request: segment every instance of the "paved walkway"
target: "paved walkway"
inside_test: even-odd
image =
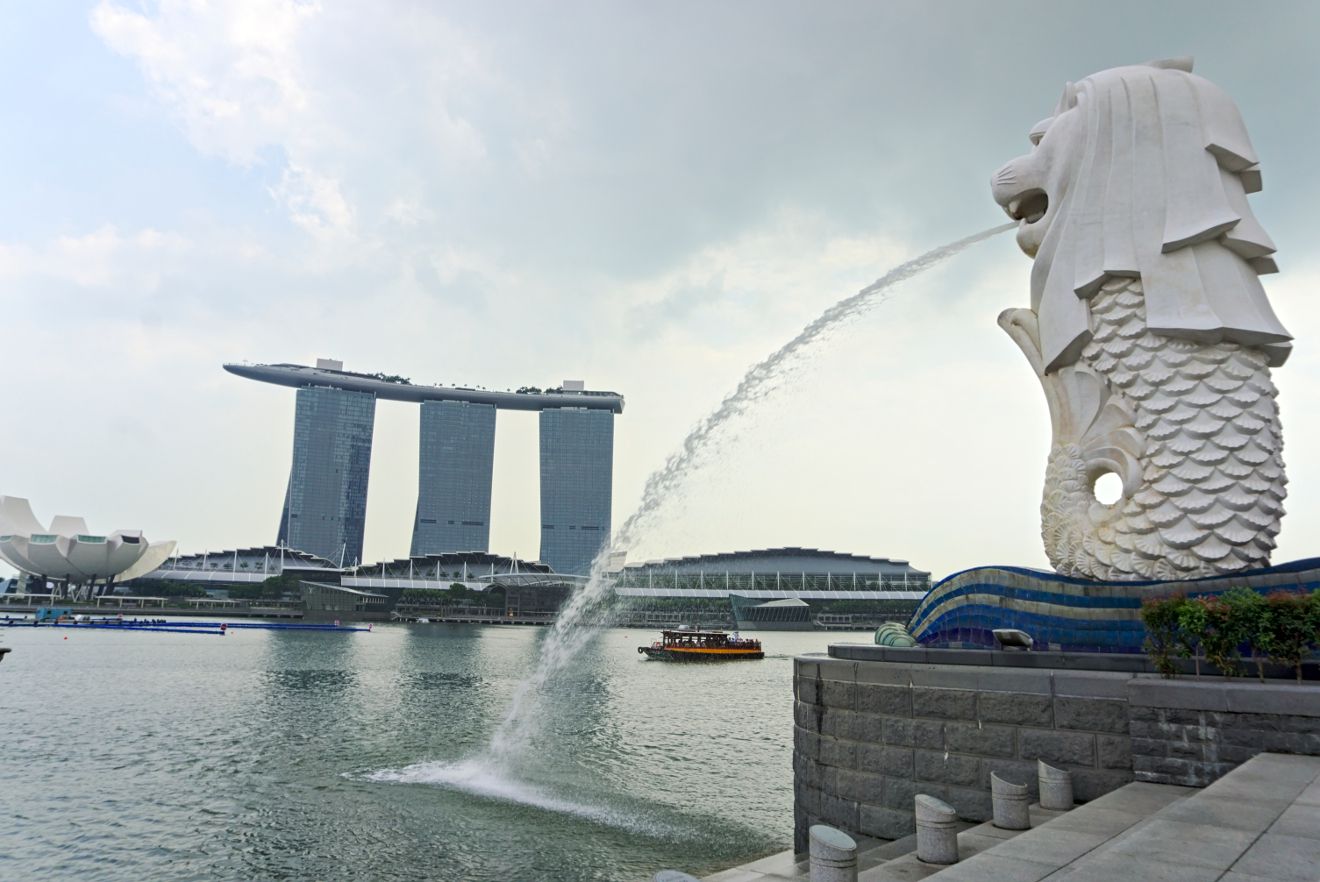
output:
[[[859,882],[983,882],[1252,882],[1320,882],[1320,758],[1262,753],[1204,790],[1135,782],[1066,813],[1047,812],[1032,806],[1032,830],[1019,832],[998,830],[988,823],[969,827],[959,834],[960,863],[945,868],[916,860],[912,838],[890,843],[859,840]],[[707,882],[804,882],[808,877],[807,863],[786,852],[707,877]]]

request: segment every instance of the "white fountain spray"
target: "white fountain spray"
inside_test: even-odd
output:
[[[569,599],[545,637],[535,670],[516,689],[505,716],[496,729],[485,752],[456,763],[422,762],[397,770],[382,770],[366,776],[372,781],[434,784],[482,796],[578,815],[603,823],[635,830],[641,822],[630,813],[570,802],[518,779],[517,764],[525,749],[540,742],[535,737],[542,715],[541,696],[548,685],[584,649],[595,632],[593,615],[610,596],[611,580],[606,570],[607,551],[596,557],[588,582]],[[613,547],[627,549],[654,521],[664,505],[679,497],[685,479],[729,440],[719,430],[770,394],[795,365],[797,356],[837,328],[885,301],[896,285],[936,265],[969,246],[1015,226],[1011,222],[937,248],[897,266],[875,282],[828,308],[788,343],[748,370],[734,391],[690,431],[677,452],[646,480],[641,503],[614,536]],[[648,832],[667,836],[665,829],[645,827]]]
[[[707,458],[720,450],[719,429],[768,395],[794,364],[796,357],[830,332],[887,300],[895,286],[957,254],[965,248],[1016,226],[1012,221],[936,248],[889,270],[883,277],[831,306],[783,346],[748,370],[734,391],[689,432],[678,451],[647,479],[639,506],[615,534],[612,547],[625,550],[631,547],[667,502],[679,497],[684,480]],[[536,669],[517,687],[505,717],[494,732],[486,753],[494,763],[507,767],[513,764],[521,751],[531,744],[540,719],[540,697],[547,684],[581,652],[595,630],[584,623],[610,596],[611,580],[604,566],[609,557],[608,548],[596,558],[588,581],[565,605],[545,637]]]

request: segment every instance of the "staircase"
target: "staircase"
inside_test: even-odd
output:
[[[968,827],[958,835],[960,862],[947,867],[923,863],[915,857],[913,837],[892,842],[859,839],[859,882],[1043,882],[1320,882],[1320,757],[1262,753],[1203,790],[1135,782],[1063,814],[1031,807],[1031,831],[1002,831],[988,823]],[[806,882],[810,875],[805,857],[786,852],[707,877],[705,882]]]

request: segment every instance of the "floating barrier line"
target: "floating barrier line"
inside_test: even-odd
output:
[[[295,630],[355,632],[368,632],[372,630],[370,625],[365,627],[324,623],[263,623],[241,622],[229,622],[224,624],[231,629]]]
[[[222,634],[231,629],[246,629],[333,632],[371,632],[371,625],[365,627],[329,624],[294,623],[206,622],[118,622],[112,621],[66,622],[15,620],[0,619],[0,627],[11,626],[82,628],[113,630],[159,631],[182,633]]]
[[[90,623],[88,622],[11,622],[2,624],[7,624],[13,626],[49,627],[53,628],[137,631],[169,632],[214,635],[222,636],[226,633],[224,627],[203,628],[166,625]]]

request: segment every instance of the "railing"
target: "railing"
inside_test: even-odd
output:
[[[23,606],[40,605],[49,605],[53,600],[54,594],[10,594],[0,594],[0,601],[5,605],[19,605]]]

